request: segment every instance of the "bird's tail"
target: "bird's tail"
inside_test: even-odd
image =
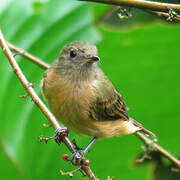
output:
[[[130,119],[130,120],[133,124],[134,125],[140,128],[139,131],[143,132],[145,134],[154,138],[156,137],[156,135],[142,126],[140,123],[135,120],[131,118]]]

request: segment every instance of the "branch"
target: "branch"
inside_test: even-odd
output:
[[[34,90],[32,84],[28,82],[28,81],[25,76],[21,70],[14,57],[6,42],[2,33],[1,28],[0,31],[0,44],[11,65],[14,71],[18,77],[20,81],[31,97],[33,101],[40,109],[45,115],[54,128],[55,130],[60,129],[61,129],[61,127],[53,115],[48,109],[42,101],[38,96]],[[62,140],[66,145],[72,154],[76,152],[76,148],[75,150],[74,146],[67,136],[63,136],[62,139]],[[94,180],[96,179],[95,176],[91,170],[89,166],[82,165],[82,168],[85,173],[89,178],[89,179]],[[35,57],[21,50],[22,55],[23,54],[34,62],[35,62],[34,60],[35,59],[37,60],[37,58],[33,58]],[[42,65],[41,60],[35,61],[37,62],[36,63],[40,65],[41,67],[46,68]],[[18,51],[20,50],[14,46],[10,44],[9,45],[9,46]],[[46,67],[48,67],[47,65]]]
[[[26,58],[30,60],[34,63],[36,64],[42,68],[46,69],[50,67],[51,66],[40,59],[23,50],[8,42],[7,43],[7,44],[10,50],[14,51],[20,54]]]
[[[150,146],[150,150],[151,152],[153,151],[160,152],[160,154],[164,156],[164,157],[168,159],[179,168],[180,168],[180,160],[177,159],[167,151],[157,144],[153,141],[148,138],[143,134],[140,132],[136,132],[136,134],[143,142],[149,149]]]
[[[172,10],[178,13],[180,13],[180,5],[178,4],[165,3],[149,1],[141,0],[78,0],[81,1],[87,1],[101,3],[114,5],[123,6],[139,8],[141,9],[155,11],[165,12],[168,13],[169,9],[169,8],[174,9]]]

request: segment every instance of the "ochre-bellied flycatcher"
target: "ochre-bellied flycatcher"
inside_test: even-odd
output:
[[[136,121],[128,116],[127,110],[124,102],[121,96],[113,86],[107,77],[99,67],[98,62],[100,59],[97,54],[97,47],[87,42],[79,41],[75,41],[65,46],[62,50],[59,57],[44,74],[44,78],[42,82],[43,88],[43,93],[49,104],[51,110],[55,116],[55,117],[71,130],[79,133],[84,134],[98,138],[117,136],[135,133],[137,131],[141,131],[151,136],[155,136]]]

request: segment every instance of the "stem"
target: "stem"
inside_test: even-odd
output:
[[[2,33],[1,28],[0,31],[0,44],[11,65],[14,71],[18,77],[20,81],[31,97],[33,101],[41,110],[45,115],[50,122],[54,128],[56,131],[56,129],[60,129],[61,127],[54,116],[49,110],[38,96],[31,85],[30,84],[23,73],[16,61],[13,55],[6,42]],[[74,153],[76,151],[72,143],[69,139],[68,137],[66,137],[62,138],[63,141],[71,152],[72,153]],[[86,174],[89,178],[89,179],[94,180],[96,179],[95,176],[91,170],[89,166],[84,166],[84,164],[82,168]],[[27,57],[29,58],[34,62],[32,59],[34,59],[31,55]],[[41,63],[41,59],[40,61],[37,61],[36,64]],[[17,48],[13,46],[14,49],[18,50]],[[46,68],[44,67],[40,65],[41,67]],[[12,47],[10,44],[9,45]],[[23,54],[25,54],[24,52]],[[36,59],[38,58],[34,58]],[[26,54],[27,56],[27,53]]]
[[[11,50],[12,50],[20,54],[26,58],[31,60],[32,62],[45,69],[47,69],[51,66],[40,59],[23,50],[8,42],[7,43],[7,44],[10,49]]]
[[[165,3],[149,1],[141,0],[78,0],[81,1],[86,1],[102,3],[115,5],[122,6],[133,7],[147,10],[156,11],[167,12],[169,11],[168,8],[172,8],[174,11],[179,12],[180,12],[180,5],[178,4]]]
[[[143,142],[146,146],[150,146],[153,145],[153,151],[157,151],[161,153],[162,155],[168,159],[174,164],[178,167],[180,168],[180,160],[177,159],[167,151],[157,144],[153,141],[148,138],[143,134],[140,132],[136,132],[136,134]]]

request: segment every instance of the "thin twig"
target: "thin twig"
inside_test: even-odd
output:
[[[145,12],[149,13],[156,16],[161,19],[172,22],[172,21],[175,22],[179,22],[180,20],[180,15],[178,14],[170,8],[168,7],[167,9],[170,11],[170,9],[173,11],[171,12],[175,12],[175,14],[168,12],[161,12],[149,10],[147,9]],[[110,7],[105,10],[107,11],[105,11],[96,19],[94,23],[97,24],[98,24],[109,17],[116,11],[117,11],[118,8],[120,8],[120,6],[108,6]]]
[[[180,168],[180,160],[177,159],[167,151],[157,144],[153,141],[148,138],[143,134],[140,132],[136,132],[136,134],[143,142],[147,147],[152,147],[151,151],[152,150],[153,151],[157,151],[161,153],[162,155],[168,159],[179,168]]]
[[[141,0],[78,0],[81,1],[87,1],[101,3],[114,5],[123,6],[132,7],[148,10],[154,11],[165,12],[167,13],[169,11],[168,8],[172,8],[174,11],[179,12],[180,12],[180,5],[178,4],[165,3],[149,1]]]
[[[61,127],[53,115],[48,109],[42,101],[37,95],[33,88],[30,84],[21,70],[14,57],[6,42],[2,33],[1,28],[0,31],[0,44],[11,65],[14,71],[18,77],[20,81],[31,97],[33,101],[41,110],[45,115],[50,122],[56,131],[56,129],[61,129]],[[69,139],[69,138],[65,136],[65,137],[62,138],[62,140],[66,145],[71,152],[71,153],[75,153],[76,151],[72,143]],[[96,179],[95,176],[91,170],[89,166],[87,166],[83,165],[82,168],[86,174],[89,178],[89,179],[94,180]],[[33,61],[34,58],[32,59],[30,57],[34,57],[32,56],[28,57]],[[42,65],[41,67],[43,67]]]
[[[7,44],[10,49],[11,50],[12,50],[20,54],[26,58],[31,60],[32,62],[45,69],[49,68],[51,66],[40,59],[23,50],[12,44],[8,42],[7,43]]]

